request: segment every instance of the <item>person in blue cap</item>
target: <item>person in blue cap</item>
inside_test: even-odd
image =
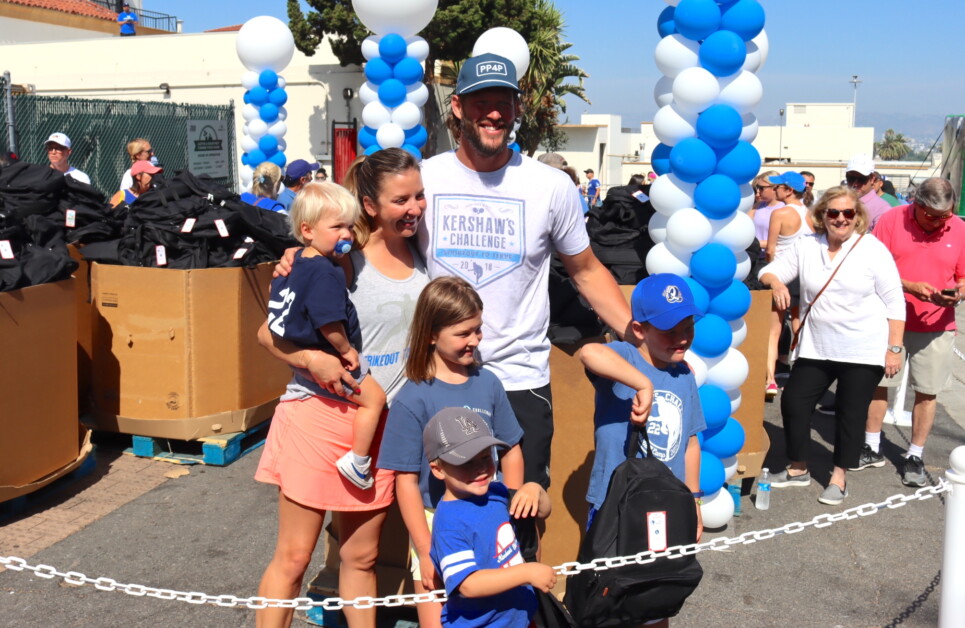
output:
[[[297,193],[308,183],[312,182],[313,176],[313,172],[320,168],[320,164],[316,162],[312,163],[302,159],[298,159],[293,161],[287,166],[283,182],[286,189],[279,193],[276,200],[284,206],[286,211],[289,211]]]
[[[120,28],[120,36],[136,36],[136,27],[139,21],[137,14],[132,11],[129,3],[124,2],[122,6],[122,10],[118,15],[116,20]]]
[[[579,351],[579,358],[589,372],[596,392],[594,418],[595,455],[586,498],[591,507],[588,517],[587,528],[605,499],[611,476],[618,465],[626,459],[626,450],[633,427],[645,427],[655,455],[693,492],[697,509],[697,541],[701,537],[700,446],[696,435],[706,428],[695,377],[684,358],[694,339],[695,317],[699,315],[692,293],[685,279],[673,274],[663,273],[649,276],[636,285],[631,297],[632,323],[629,341],[585,344]],[[640,456],[646,455],[641,447]]]

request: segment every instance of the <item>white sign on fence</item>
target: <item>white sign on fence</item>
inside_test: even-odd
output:
[[[219,120],[187,120],[188,170],[197,175],[208,175],[212,177],[229,177],[229,162],[230,154],[228,144],[228,131],[226,122]]]

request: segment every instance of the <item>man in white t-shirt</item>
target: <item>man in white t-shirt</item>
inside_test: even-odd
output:
[[[524,433],[522,446],[525,462],[525,480],[549,486],[549,459],[553,428],[549,378],[550,343],[547,337],[549,318],[548,276],[551,254],[556,251],[575,285],[603,321],[622,335],[630,321],[630,309],[610,272],[597,259],[590,248],[579,193],[566,173],[508,149],[508,138],[521,111],[516,71],[511,61],[490,53],[467,59],[459,75],[448,122],[459,148],[424,161],[422,171],[428,204],[418,236],[430,276],[455,275],[467,280],[480,294],[484,303],[481,357],[486,367],[500,377]]]
[[[69,156],[71,153],[71,139],[64,133],[57,132],[50,135],[46,141],[45,146],[50,163],[50,167],[61,172],[65,175],[87,184],[91,183],[89,176],[85,173],[73,167],[69,166]]]

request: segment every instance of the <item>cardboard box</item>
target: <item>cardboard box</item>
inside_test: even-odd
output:
[[[0,293],[0,428],[0,488],[25,487],[61,469],[77,459],[80,449],[77,397],[77,332],[74,279]]]
[[[290,369],[257,343],[256,331],[266,318],[272,264],[263,264],[254,269],[230,268],[184,270],[115,266],[92,263],[91,290],[94,310],[92,350],[94,419],[99,429],[163,438],[194,439],[214,434],[243,431],[269,418],[290,376]]]
[[[90,262],[83,258],[78,246],[72,244],[67,247],[72,259],[78,262],[78,267],[73,275],[76,285],[75,291],[76,299],[77,325],[77,366],[78,388],[78,409],[81,416],[89,415],[91,411],[91,392],[92,368],[91,361],[93,338],[93,310],[90,286]]]

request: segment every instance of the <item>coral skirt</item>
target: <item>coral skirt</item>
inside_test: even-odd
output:
[[[315,396],[307,399],[280,402],[277,406],[255,477],[258,481],[277,485],[286,497],[304,506],[327,511],[364,511],[381,509],[390,505],[394,499],[394,472],[374,468],[374,486],[367,490],[360,489],[343,477],[336,468],[336,461],[351,449],[355,405]],[[371,457],[376,461],[385,421],[385,410],[373,443]]]

